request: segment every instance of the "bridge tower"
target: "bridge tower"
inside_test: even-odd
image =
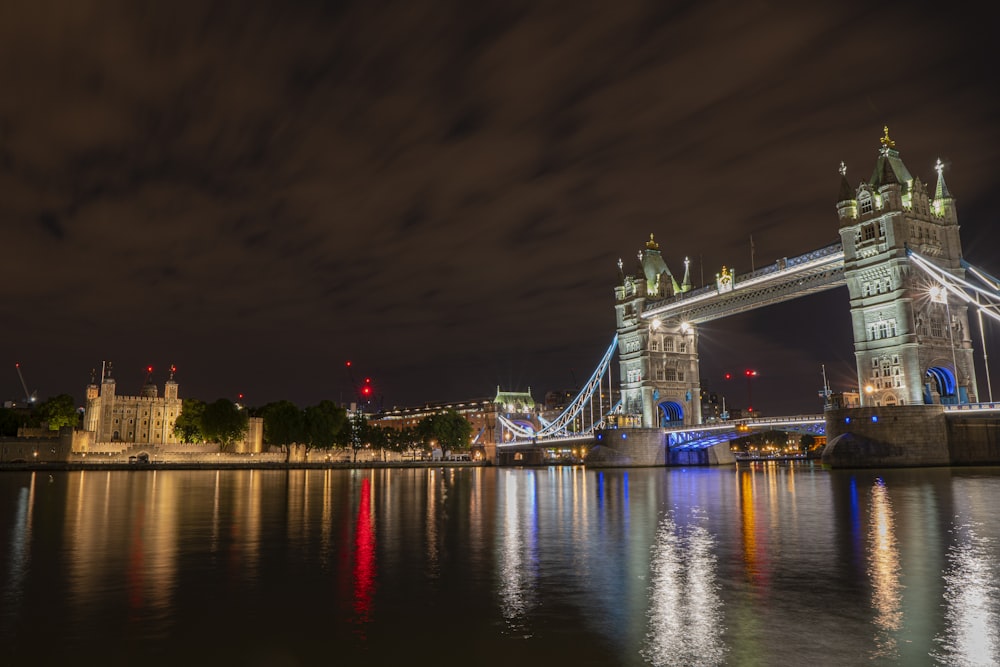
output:
[[[937,165],[937,184],[932,195],[921,180],[913,177],[903,163],[885,127],[874,172],[869,180],[852,188],[841,163],[841,186],[837,205],[844,256],[844,274],[849,291],[859,388],[864,405],[899,405],[976,402],[978,396],[966,305],[935,286],[907,257],[908,247],[952,274],[964,278],[957,212],[954,199],[946,186],[940,159]]]
[[[622,413],[619,419],[619,426],[651,428],[668,425],[695,425],[701,423],[701,409],[699,367],[697,350],[698,336],[695,326],[675,318],[643,318],[642,313],[647,299],[662,299],[691,289],[689,263],[685,259],[685,275],[680,285],[671,273],[662,256],[652,233],[644,249],[639,251],[636,273],[626,275],[621,258],[618,263],[619,283],[615,289],[615,304],[619,351],[619,361]]]

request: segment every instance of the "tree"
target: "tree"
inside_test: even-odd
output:
[[[219,442],[222,450],[227,451],[232,450],[234,443],[245,436],[248,426],[248,417],[246,412],[240,409],[231,401],[221,398],[205,407],[202,417],[202,432],[207,440]]]
[[[29,421],[28,415],[24,410],[14,409],[0,408],[0,436],[7,436],[12,437],[16,436],[20,427],[26,425]]]
[[[202,418],[207,404],[198,399],[187,398],[182,400],[182,407],[180,413],[175,420],[174,433],[183,443],[200,443],[206,441],[202,429]]]
[[[264,441],[269,444],[283,446],[303,442],[305,433],[303,412],[294,404],[286,400],[266,404],[260,411],[260,415],[264,421]]]
[[[60,394],[47,400],[36,408],[41,421],[48,423],[48,429],[54,431],[66,426],[76,425],[80,419],[72,396],[65,394]]]
[[[423,443],[430,446],[436,442],[442,452],[469,449],[473,429],[471,423],[463,416],[452,409],[445,412],[427,416],[417,424],[416,430],[418,435]]]
[[[799,441],[803,451],[803,453],[808,453],[809,449],[815,444],[815,438],[813,435],[806,433],[801,436]]]
[[[416,438],[413,428],[407,426],[399,429],[388,427],[384,428],[385,447],[390,451],[396,452],[402,455],[413,448]]]
[[[314,448],[329,449],[338,443],[338,437],[347,426],[347,415],[345,409],[328,400],[322,400],[316,405],[307,407],[304,413],[304,441],[308,448]]]

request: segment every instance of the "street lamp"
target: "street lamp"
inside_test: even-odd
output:
[[[868,397],[868,406],[872,406],[872,395],[874,391],[874,387],[870,384],[866,384],[864,388],[864,392]]]

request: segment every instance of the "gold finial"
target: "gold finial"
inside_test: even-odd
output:
[[[895,142],[889,138],[889,132],[888,127],[886,124],[884,127],[884,136],[880,139],[880,143],[887,149],[891,149],[895,148]]]
[[[650,235],[650,240],[646,244],[646,248],[652,250],[658,250],[659,248],[658,244],[655,242],[653,232]]]

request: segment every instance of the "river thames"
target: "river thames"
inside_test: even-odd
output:
[[[316,665],[320,664],[425,665],[1000,665],[1000,467],[833,472],[811,464],[770,462],[717,468],[651,468],[601,471],[580,467],[303,470],[1,472],[0,477],[0,577],[0,665]]]

